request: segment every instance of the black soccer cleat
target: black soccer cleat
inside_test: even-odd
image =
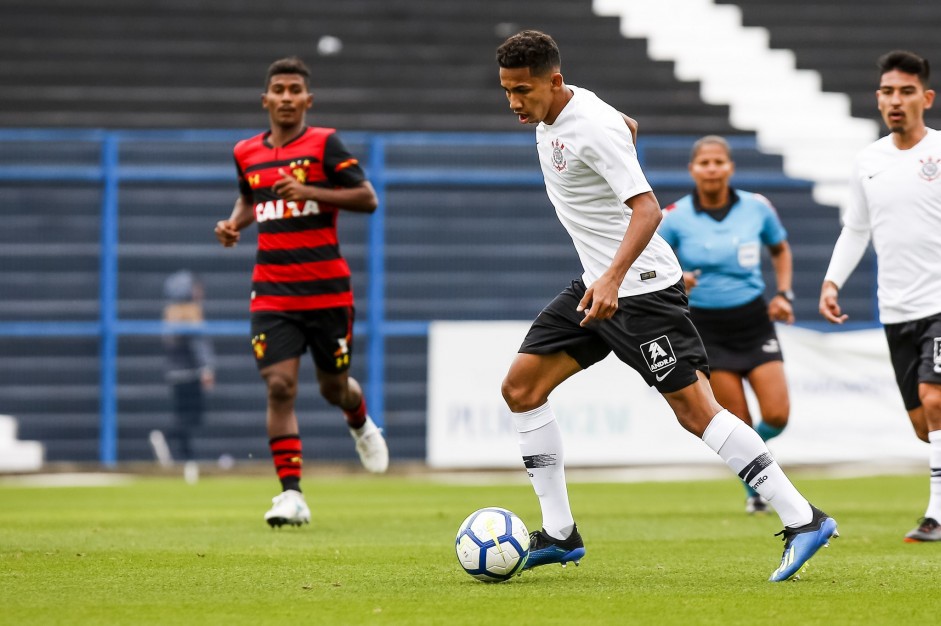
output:
[[[581,558],[585,556],[586,552],[582,538],[578,532],[574,525],[571,535],[566,539],[556,539],[547,534],[544,530],[530,532],[530,545],[528,558],[523,568],[524,570],[547,564],[560,563],[564,568],[570,560],[577,566]]]
[[[905,543],[913,543],[941,541],[941,524],[936,519],[928,517],[924,517],[919,520],[919,526],[907,533],[904,539]]]

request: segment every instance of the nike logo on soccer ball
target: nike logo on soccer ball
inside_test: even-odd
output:
[[[661,375],[659,374],[655,375],[655,377],[658,382],[662,382],[675,368],[670,368],[670,369]]]

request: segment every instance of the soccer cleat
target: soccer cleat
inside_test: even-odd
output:
[[[746,504],[746,513],[751,515],[758,514],[766,514],[769,510],[768,503],[759,495],[747,497]]]
[[[839,537],[837,530],[837,522],[815,507],[811,506],[813,517],[810,523],[796,528],[786,528],[775,535],[782,535],[785,542],[784,550],[780,566],[772,574],[769,580],[773,582],[785,581],[799,573],[806,563],[820,548],[829,546],[830,537]]]
[[[919,520],[919,526],[909,532],[905,536],[904,541],[908,543],[913,543],[941,541],[941,524],[936,519],[929,517],[924,517]]]
[[[272,499],[273,506],[265,515],[265,521],[272,527],[280,527],[286,524],[297,526],[310,522],[310,511],[302,493],[295,490],[287,490]]]
[[[365,424],[358,429],[350,428],[350,432],[355,441],[356,448],[363,466],[372,473],[383,473],[388,469],[389,458],[388,447],[380,429],[375,424],[368,415]]]
[[[530,532],[530,545],[528,558],[523,568],[524,570],[547,564],[560,563],[564,568],[570,560],[577,566],[586,553],[583,541],[575,526],[567,539],[556,539],[547,534],[544,530]]]

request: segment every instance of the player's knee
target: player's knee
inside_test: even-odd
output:
[[[919,392],[919,398],[921,402],[922,419],[915,423],[917,436],[924,441],[928,441],[928,431],[937,430],[941,421],[941,385],[921,385]]]
[[[276,372],[268,375],[266,379],[269,400],[276,402],[288,402],[293,401],[296,396],[297,390],[297,382],[291,377]]]
[[[540,394],[536,390],[529,386],[520,384],[513,380],[509,376],[503,380],[501,388],[502,394],[505,401],[511,412],[520,413],[535,409],[545,404],[546,398]]]
[[[937,415],[941,414],[941,385],[922,385],[919,391],[919,398],[926,413]]]

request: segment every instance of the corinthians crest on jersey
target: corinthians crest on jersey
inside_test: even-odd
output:
[[[920,160],[921,166],[919,173],[919,176],[930,183],[941,176],[941,160],[929,156],[928,159]]]
[[[553,150],[552,151],[551,159],[553,167],[560,173],[567,170],[567,162],[563,151],[566,147],[559,138],[551,142]]]

